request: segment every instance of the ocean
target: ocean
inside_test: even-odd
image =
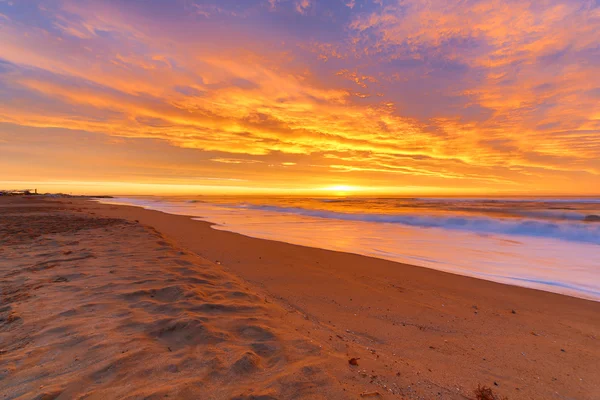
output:
[[[600,198],[479,198],[305,197],[288,197],[133,196],[99,200],[103,203],[132,205],[173,214],[186,215],[215,224],[213,228],[234,232],[253,237],[358,254],[504,283],[600,301]]]

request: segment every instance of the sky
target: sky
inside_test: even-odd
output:
[[[36,187],[43,191],[97,194],[314,193],[411,194],[600,194],[600,0],[98,0],[0,0],[0,189]]]

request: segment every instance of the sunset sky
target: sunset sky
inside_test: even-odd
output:
[[[594,0],[176,0],[50,1],[0,0],[0,189],[37,187],[42,190],[81,193],[324,193],[333,192],[427,194],[600,194],[600,1]]]

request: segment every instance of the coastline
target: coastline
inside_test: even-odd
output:
[[[384,260],[248,237],[234,233],[212,229],[210,223],[130,206],[105,205],[83,199],[59,199],[60,204],[70,212],[101,218],[119,219],[154,230],[176,247],[197,255],[247,283],[247,290],[257,293],[286,311],[279,322],[293,329],[280,333],[285,336],[296,332],[322,348],[322,363],[337,385],[322,384],[334,398],[359,398],[360,393],[378,392],[389,398],[424,398],[457,399],[473,398],[473,389],[479,384],[490,386],[498,393],[511,399],[529,398],[536,399],[557,398],[594,399],[600,395],[600,383],[594,380],[600,370],[600,347],[598,341],[600,326],[600,303],[568,296],[501,284]],[[347,365],[346,357],[360,357],[360,365],[356,368]]]
[[[513,398],[525,398],[522,374],[539,377],[546,375],[545,390],[536,384],[528,389],[535,393],[530,398],[548,398],[564,384],[574,385],[566,392],[590,399],[600,396],[600,385],[595,383],[588,389],[574,389],[583,382],[591,383],[596,372],[600,371],[600,351],[597,338],[600,328],[600,303],[588,300],[521,287],[512,286],[374,258],[253,238],[230,232],[212,229],[210,223],[136,207],[107,205],[88,202],[86,208],[102,215],[138,220],[155,228],[201,256],[221,265],[287,305],[306,314],[311,321],[343,334],[347,330],[357,333],[355,338],[367,346],[388,347],[390,362],[398,361],[420,366],[421,372],[435,375],[442,371],[429,372],[430,364],[445,368],[443,385],[464,381],[465,376],[478,377],[478,381],[506,385],[512,389],[502,393]],[[502,384],[497,379],[506,377],[507,370],[514,374]],[[580,346],[578,350],[564,348],[567,344]],[[539,395],[548,390],[547,397]],[[381,358],[385,352],[378,349]],[[399,360],[392,354],[401,355]]]
[[[580,297],[567,294],[546,291],[541,289],[513,285],[447,271],[360,254],[314,247],[269,239],[258,238],[222,229],[214,229],[218,224],[201,220],[199,216],[166,213],[162,211],[148,209],[138,206],[96,202],[94,198],[74,199],[88,205],[85,209],[90,209],[90,203],[102,206],[101,212],[108,216],[117,215],[126,219],[141,217],[145,222],[170,234],[179,242],[199,251],[202,256],[207,258],[214,262],[227,263],[234,269],[236,264],[246,263],[235,272],[241,273],[250,272],[253,267],[247,266],[262,260],[260,253],[277,250],[277,253],[289,251],[294,255],[298,252],[309,253],[306,258],[327,258],[331,256],[335,258],[333,266],[340,261],[349,261],[352,266],[357,263],[366,263],[370,272],[373,265],[377,269],[400,268],[402,273],[411,276],[419,276],[419,281],[426,280],[425,287],[436,284],[437,280],[444,282],[450,279],[453,283],[443,288],[455,287],[453,278],[462,279],[473,281],[471,285],[465,285],[464,289],[472,288],[478,290],[473,294],[477,296],[487,291],[512,291],[508,288],[522,289],[536,293],[542,296],[551,296],[543,300],[552,302],[552,297],[576,299],[587,302],[600,303],[590,298]],[[243,253],[230,257],[219,244],[223,242],[230,243],[232,241],[243,246]],[[201,239],[209,241],[200,244],[193,231],[201,235]],[[514,296],[520,294],[511,292],[508,296]],[[168,221],[164,216],[175,217]],[[176,223],[174,228],[168,226],[172,223]]]
[[[556,215],[549,205],[522,204],[509,218],[505,203],[494,205],[475,203],[457,214],[453,209],[456,205],[433,199],[422,204],[414,200],[392,199],[389,203],[378,200],[372,204],[362,199],[348,200],[327,199],[323,201],[312,199],[291,200],[287,198],[260,199],[242,198],[231,200],[220,198],[199,200],[171,198],[117,198],[97,201],[105,204],[130,205],[177,215],[184,215],[215,224],[214,229],[229,231],[252,237],[309,247],[355,254],[467,276],[490,281],[600,301],[600,277],[596,266],[600,264],[599,243],[568,240],[580,235],[594,242],[600,240],[600,226],[580,222],[581,210],[572,212],[569,216],[560,214],[561,221],[549,218]],[[403,213],[385,212],[389,207],[411,210]],[[497,213],[505,212],[505,218],[492,215],[495,207]],[[535,219],[541,215],[551,219]],[[542,231],[550,237],[540,237]]]

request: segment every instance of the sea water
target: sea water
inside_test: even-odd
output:
[[[174,197],[141,196],[103,199],[103,203],[132,205],[173,214],[188,215],[214,224],[214,228],[238,233],[253,237],[370,256],[503,283],[532,288],[600,301],[600,206],[600,198],[404,198],[246,197]]]

